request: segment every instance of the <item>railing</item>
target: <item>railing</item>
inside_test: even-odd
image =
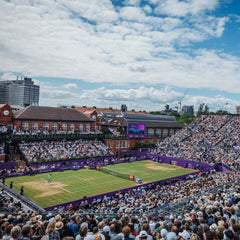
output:
[[[23,204],[29,208],[33,211],[40,214],[45,214],[47,213],[45,209],[42,208],[33,202],[31,201],[23,195],[21,195],[13,190],[9,188],[9,187],[2,183],[0,183],[1,190],[2,189],[3,189],[10,195],[21,202]]]
[[[2,134],[0,136],[0,142],[7,142],[5,141],[12,142],[16,142],[27,141],[25,142],[32,141],[42,141],[46,140],[53,141],[66,139],[64,140],[75,140],[79,139],[88,140],[93,140],[97,139],[98,140],[102,140],[104,139],[104,135],[102,134],[86,133],[88,134],[69,133],[65,133],[67,134],[34,134],[30,135],[30,134],[23,135],[19,135],[11,134],[12,135]]]

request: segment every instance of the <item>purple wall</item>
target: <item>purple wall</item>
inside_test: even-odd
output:
[[[214,167],[216,171],[223,172],[232,172],[230,170],[223,166],[216,164],[215,163]]]
[[[4,169],[8,170],[15,169],[16,165],[16,162],[2,162],[4,163],[0,163],[0,170],[4,170]]]
[[[213,165],[206,163],[199,162],[188,160],[182,159],[170,157],[157,155],[155,154],[150,154],[148,155],[150,159],[156,162],[168,164],[172,164],[171,165],[175,162],[176,166],[179,166],[185,168],[197,169],[203,171],[209,171],[212,169],[214,169],[214,165],[212,164]]]

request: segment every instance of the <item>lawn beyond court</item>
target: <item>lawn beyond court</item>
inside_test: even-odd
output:
[[[24,195],[42,207],[45,207],[54,205],[79,199],[85,196],[91,196],[103,193],[126,188],[137,185],[135,182],[117,177],[97,170],[81,169],[76,171],[54,172],[52,174],[52,182],[48,185],[47,179],[48,173],[40,174],[33,176],[24,176],[6,179],[6,184],[9,186],[10,181],[13,181],[13,189],[19,193],[21,186],[24,186]],[[174,168],[172,165],[161,164],[147,160],[145,161],[139,161],[128,163],[123,163],[115,165],[110,165],[106,167],[123,173],[131,174],[138,178],[142,179],[143,183],[155,181],[194,172],[193,170],[178,167]]]

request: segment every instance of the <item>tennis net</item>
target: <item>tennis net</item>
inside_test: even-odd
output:
[[[129,180],[135,181],[134,180],[134,176],[130,174],[124,173],[117,171],[113,170],[103,167],[101,167],[97,166],[96,169],[105,173],[109,174],[122,178]]]

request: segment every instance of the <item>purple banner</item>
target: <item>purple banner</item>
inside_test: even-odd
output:
[[[15,160],[14,162],[4,162],[0,163],[0,170],[6,170],[4,169],[9,170],[15,169],[16,165],[16,164]]]

